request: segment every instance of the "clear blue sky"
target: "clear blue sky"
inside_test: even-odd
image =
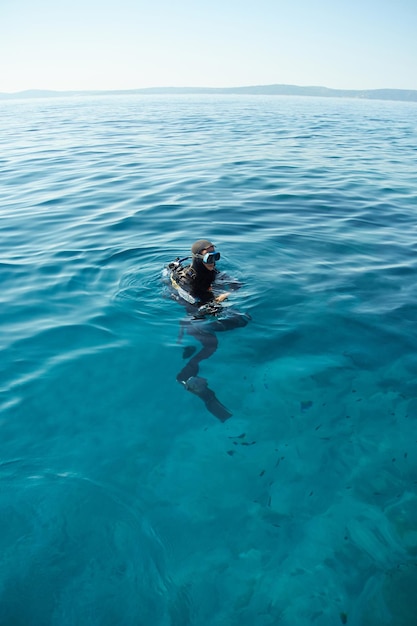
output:
[[[0,92],[14,92],[26,89],[86,90],[91,89],[129,89],[158,86],[197,86],[220,87],[280,83],[352,89],[385,88],[417,89],[417,0],[0,0]]]

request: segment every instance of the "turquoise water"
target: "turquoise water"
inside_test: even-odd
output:
[[[417,107],[406,103],[267,97],[129,97],[10,101],[0,105],[1,303],[0,626],[132,625],[137,626],[292,626],[315,625],[414,626],[417,607],[417,367],[416,334],[417,312]],[[252,316],[249,326],[218,334],[219,350],[199,370],[234,416],[222,424],[175,381],[189,337],[178,342],[183,309],[171,299],[161,277],[163,266],[178,255],[185,256],[195,238],[212,238],[223,256],[218,266],[245,283],[229,300],[229,305]]]

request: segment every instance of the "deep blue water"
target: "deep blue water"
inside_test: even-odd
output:
[[[417,574],[417,219],[417,106],[406,103],[267,97],[122,97],[16,101],[0,103],[0,293],[1,303],[0,626],[276,626],[312,625],[415,626]],[[201,373],[234,416],[223,424],[175,380],[189,338],[178,339],[183,309],[171,299],[161,277],[162,268],[177,255],[185,257],[194,239],[211,238],[223,255],[218,267],[245,283],[227,302],[253,318],[248,326],[220,334],[215,356],[201,364]]]

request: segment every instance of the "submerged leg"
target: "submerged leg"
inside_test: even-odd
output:
[[[197,339],[203,346],[201,350],[191,358],[182,370],[178,374],[176,379],[182,382],[193,376],[197,376],[199,369],[199,363],[203,360],[208,359],[216,351],[218,344],[217,338],[214,334],[195,330],[192,324],[190,324],[187,329],[190,335]]]
[[[193,356],[181,371],[177,375],[177,381],[184,385],[186,389],[201,398],[210,412],[222,421],[227,420],[232,415],[224,405],[216,398],[215,394],[208,386],[206,379],[198,376],[200,362],[210,357],[216,350],[219,343],[215,334],[198,328],[197,324],[190,323],[187,327],[188,333],[198,340],[202,344],[202,348],[197,354]]]

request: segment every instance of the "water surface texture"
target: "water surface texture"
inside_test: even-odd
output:
[[[415,626],[417,575],[417,227],[417,106],[406,103],[267,97],[155,97],[131,96],[3,102],[0,106],[0,344],[1,437],[0,478],[0,625],[5,626],[337,626]],[[211,238],[223,256],[218,266],[244,283],[227,304],[252,316],[249,326],[218,334],[219,350],[199,370],[234,416],[223,424],[207,411],[201,400],[177,383],[175,377],[184,364],[183,351],[194,339],[178,336],[184,309],[171,299],[161,276],[163,267],[199,238]]]

